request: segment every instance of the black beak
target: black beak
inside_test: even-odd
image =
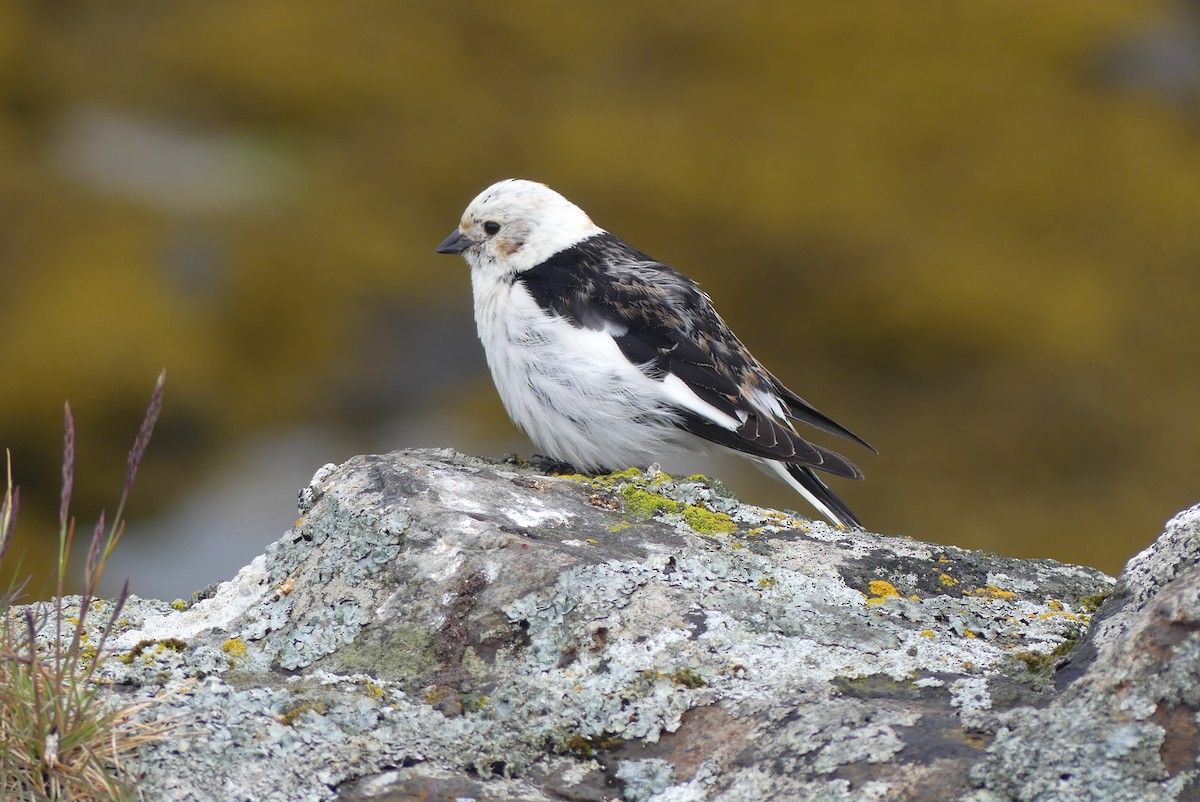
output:
[[[460,254],[473,244],[473,241],[457,228],[450,236],[446,238],[436,250],[436,253],[443,254]]]

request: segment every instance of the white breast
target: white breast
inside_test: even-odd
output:
[[[681,434],[660,381],[649,378],[624,357],[610,332],[576,327],[564,319],[547,315],[520,282],[510,283],[505,277],[496,280],[473,268],[472,279],[477,327],[497,389],[510,417],[546,456],[562,460],[584,470],[618,469],[657,461],[678,448],[677,437]]]

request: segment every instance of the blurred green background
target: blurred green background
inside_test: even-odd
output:
[[[1178,510],[1197,501],[1200,257],[1200,31],[1191,6],[1121,0],[616,4],[125,0],[119,3],[0,1],[0,445],[10,448],[23,499],[19,538],[24,570],[44,571],[57,505],[62,400],[70,398],[78,421],[77,513],[86,521],[117,498],[129,446],[159,368],[168,369],[166,405],[128,513],[135,526],[119,549],[136,593],[174,598],[229,575],[292,523],[295,492],[322,463],[410,446],[444,445],[475,453],[532,452],[504,416],[475,340],[466,264],[432,253],[478,190],[505,176],[541,179],[584,207],[599,224],[698,279],[751,350],[795,391],[878,446],[878,458],[847,447],[869,478],[835,486],[872,530],[1017,555],[1050,557],[1115,571]],[[735,460],[712,467],[745,501],[802,508],[789,489]]]

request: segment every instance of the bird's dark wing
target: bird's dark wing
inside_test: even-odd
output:
[[[862,438],[816,409],[789,389],[773,376],[770,376],[774,389],[784,406],[787,417],[813,427],[852,441],[876,453],[878,451]]]
[[[807,466],[849,478],[862,478],[862,472],[844,457],[803,440],[788,424],[754,403],[750,394],[778,397],[785,412],[796,420],[859,442],[863,441],[795,396],[759,364],[716,313],[709,299],[690,278],[638,251],[606,231],[574,245],[516,276],[540,306],[576,326],[608,331],[626,357],[654,379],[677,378],[720,415],[706,416],[695,410],[676,408],[681,427],[697,436],[753,456]],[[728,417],[742,422],[735,430],[728,427]]]

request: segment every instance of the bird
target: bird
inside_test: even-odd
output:
[[[592,473],[660,463],[665,455],[724,448],[751,459],[792,487],[831,523],[861,529],[861,521],[815,472],[857,480],[864,475],[850,460],[799,435],[797,423],[845,438],[874,452],[870,444],[793,393],[751,354],[713,307],[711,299],[695,281],[596,225],[585,211],[545,184],[523,179],[505,179],[485,189],[468,204],[457,227],[436,249],[437,254],[461,254],[470,267],[475,323],[497,391],[510,418],[546,456]]]

